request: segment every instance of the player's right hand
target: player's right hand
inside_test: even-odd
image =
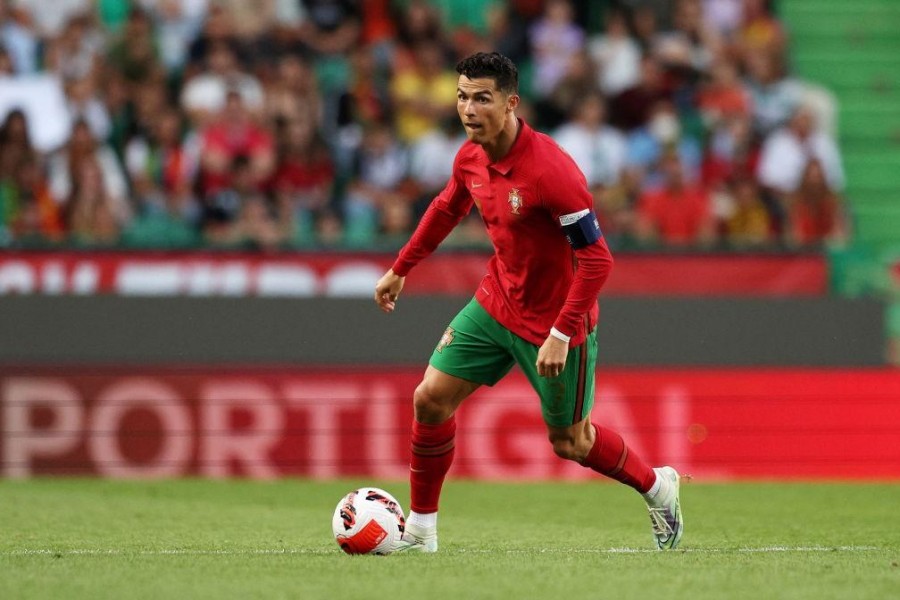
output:
[[[383,312],[388,313],[392,312],[396,305],[396,301],[404,285],[405,278],[394,273],[392,269],[389,269],[376,284],[374,298],[376,303]]]

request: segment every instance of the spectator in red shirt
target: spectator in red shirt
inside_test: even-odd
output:
[[[244,104],[241,94],[236,91],[230,91],[227,96],[225,109],[221,112],[217,121],[205,129],[201,135],[201,188],[204,195],[213,194],[231,185],[231,166],[237,157],[246,157],[249,161],[249,166],[254,187],[259,191],[271,175],[275,165],[275,157],[273,141],[269,133],[254,122]]]
[[[822,164],[817,159],[812,159],[808,163],[804,171],[799,189],[789,197],[789,243],[800,246],[812,246],[827,243],[839,243],[845,241],[847,236],[846,225],[839,196],[829,187]]]
[[[278,165],[272,181],[272,188],[275,195],[279,211],[286,222],[291,222],[295,241],[300,241],[303,236],[311,231],[314,218],[317,213],[327,207],[331,199],[335,178],[335,168],[327,147],[317,132],[311,118],[292,120],[285,124],[279,133]]]
[[[708,195],[704,190],[687,182],[677,154],[667,153],[661,160],[660,169],[665,177],[663,187],[645,192],[639,200],[637,226],[637,236],[639,240],[649,243],[659,242],[672,246],[688,246],[698,244],[708,244],[713,240],[714,230]]]

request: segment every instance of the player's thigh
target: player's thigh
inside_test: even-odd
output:
[[[535,366],[539,347],[520,339],[513,348],[516,360],[540,398],[542,417],[549,428],[568,428],[589,417],[594,402],[595,372],[597,353],[596,327],[582,344],[569,350],[563,371],[556,377],[540,377]]]
[[[425,423],[441,423],[450,417],[464,400],[476,390],[481,384],[456,377],[443,372],[429,365],[421,382],[417,388],[414,398],[415,417],[417,421]]]
[[[496,322],[474,299],[457,314],[443,333],[429,360],[429,365],[435,369],[450,376],[476,384],[493,385],[508,373],[515,363],[514,358],[509,349],[515,336]]]

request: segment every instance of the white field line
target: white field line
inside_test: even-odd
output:
[[[0,557],[43,556],[233,556],[286,555],[341,555],[340,549],[292,549],[288,548],[276,549],[168,549],[146,550],[104,549],[44,549],[27,549],[0,551]],[[709,554],[734,554],[747,553],[756,554],[779,553],[855,553],[877,551],[882,549],[876,546],[767,546],[763,547],[717,548],[688,548],[672,551],[676,553]],[[525,549],[491,550],[469,550],[462,548],[444,552],[448,554],[596,554],[664,554],[658,550],[645,548],[610,548],[606,549],[564,548],[553,548],[537,550]]]

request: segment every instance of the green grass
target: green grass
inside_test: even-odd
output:
[[[640,498],[626,487],[607,484],[490,484],[450,481],[445,488],[441,517],[441,551],[435,555],[352,557],[342,554],[330,536],[330,518],[336,502],[359,481],[313,482],[182,481],[148,482],[55,479],[0,483],[0,598],[302,598],[376,599],[563,598],[896,598],[900,592],[900,485],[750,483],[721,485],[683,485],[682,500],[687,524],[681,551],[666,553],[651,551],[649,521]],[[404,483],[379,483],[405,501],[408,492]]]

